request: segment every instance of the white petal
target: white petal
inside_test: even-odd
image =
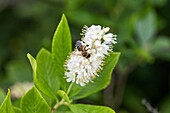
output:
[[[108,27],[104,28],[103,29],[104,33],[106,33],[111,29]]]

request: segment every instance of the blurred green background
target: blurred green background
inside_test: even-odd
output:
[[[170,21],[170,1],[166,0],[0,0],[0,89],[0,105],[3,100],[6,90],[17,82],[33,81],[31,66],[26,56],[27,53],[31,53],[35,57],[39,50],[43,47],[50,50],[52,38],[63,12],[65,14],[69,23],[74,47],[76,41],[81,38],[80,33],[83,25],[91,26],[92,24],[111,27],[110,32],[118,35],[117,42],[118,42],[114,47],[114,51],[118,51],[121,52],[121,56],[117,65],[112,75],[112,80],[109,86],[104,90],[88,97],[77,101],[77,103],[82,103],[102,105],[111,107],[119,113],[149,113],[148,104],[152,105],[152,109],[156,109],[162,113],[170,113]],[[18,107],[19,99],[13,99],[13,104]],[[146,99],[149,103],[142,104],[142,99]]]

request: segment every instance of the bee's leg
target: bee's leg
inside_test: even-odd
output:
[[[85,48],[89,46],[90,45],[86,45],[84,48],[85,51],[87,51],[91,48]]]
[[[82,56],[85,57],[86,57],[87,53],[88,52],[82,51]]]
[[[87,54],[86,57],[86,58],[90,58],[91,54]]]

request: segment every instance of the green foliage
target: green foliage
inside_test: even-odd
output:
[[[70,98],[74,100],[79,99],[86,97],[103,89],[110,83],[111,77],[112,72],[118,61],[120,54],[119,52],[113,52],[107,57],[105,61],[105,65],[99,77],[94,80],[94,83],[90,83],[83,87],[72,82],[69,87],[64,76],[64,69],[63,65],[72,48],[71,37],[69,27],[65,16],[63,15],[61,20],[54,35],[52,43],[52,53],[49,51],[43,48],[40,50],[35,60],[29,53],[27,56],[29,60],[33,70],[34,74],[34,82],[35,86],[32,87],[21,99],[20,105],[21,109],[12,106],[10,98],[10,92],[9,90],[7,96],[0,109],[1,113],[6,113],[6,111],[10,111],[10,113],[50,113],[50,111],[53,113],[57,112],[76,113],[101,113],[105,112],[110,113],[116,113],[112,109],[107,107],[101,106],[88,105],[78,104],[71,104],[72,100],[70,102]],[[53,101],[56,101],[55,105],[53,105]],[[57,98],[58,95],[61,98]],[[67,88],[67,93],[66,91]]]
[[[56,113],[73,113],[68,106],[64,105],[60,106],[56,111],[53,112]]]
[[[63,80],[64,72],[64,66],[63,68],[64,63],[67,58],[67,57],[71,51],[72,49],[71,36],[67,20],[64,14],[63,14],[62,18],[58,26],[53,38],[52,45],[52,50],[53,60],[56,67],[54,68],[56,69],[61,82],[62,86],[61,86],[64,91],[66,90],[66,82],[64,78]]]
[[[59,88],[60,82],[58,76],[58,74],[55,67],[54,66],[52,59],[52,54],[48,51],[44,49],[41,49],[37,56],[37,66],[34,82],[37,88],[42,92],[48,96],[54,99],[58,98],[56,96],[56,95]]]
[[[69,97],[72,97],[76,95],[80,92],[81,87],[77,86],[79,85],[73,84],[73,88],[71,90],[69,94]]]
[[[36,70],[37,64],[35,59],[32,55],[31,57],[31,54],[28,53],[27,56],[29,60],[32,67],[34,73]]]
[[[27,56],[29,60],[33,70],[34,75],[33,73],[34,76],[36,73],[37,63],[34,57],[32,56],[28,53]],[[41,93],[41,94],[46,101],[49,105],[51,107],[54,102],[56,98],[54,99],[51,98],[46,95],[42,92]]]
[[[115,113],[114,110],[111,109],[111,108],[103,106],[88,105],[84,104],[72,104],[69,106],[70,108],[73,112],[74,113]]]
[[[109,57],[106,60],[106,62],[104,67],[98,78],[97,77],[94,81],[94,83],[90,83],[83,87],[80,87],[80,92],[74,96],[70,98],[74,99],[74,100],[83,98],[99,91],[105,88],[110,82],[111,78],[111,74],[118,61],[120,53],[113,52],[115,53],[111,53]]]
[[[11,94],[9,89],[8,88],[8,93],[4,101],[0,107],[0,113],[15,113],[13,109],[10,96]]]
[[[71,111],[63,111],[65,112],[61,111],[54,111],[54,113],[74,113]]]
[[[70,101],[68,95],[62,90],[58,90],[57,92],[57,96],[58,94],[61,98],[65,99],[69,104]]]
[[[6,95],[4,91],[2,90],[4,89],[0,89],[0,106],[5,98],[5,94]]]
[[[169,37],[165,36],[159,36],[158,39],[156,39],[153,43],[151,50],[152,54],[157,57],[160,58],[166,59],[170,61],[170,53],[169,55],[170,51],[170,48],[169,50],[170,45],[170,41]]]
[[[157,26],[156,25],[156,17],[154,12],[152,11],[148,11],[146,14],[137,21],[135,29],[136,29],[136,32],[139,38],[139,42],[141,46],[145,46],[153,40],[153,37],[155,34]]]
[[[13,107],[14,112],[17,113],[21,113],[21,109],[17,108],[18,107]]]
[[[137,108],[141,107],[145,108],[141,103],[142,98],[147,98],[161,113],[168,112],[168,108],[169,102],[161,103],[165,96],[170,95],[168,87],[169,81],[170,41],[170,31],[169,33],[170,25],[170,13],[169,15],[170,7],[170,1],[166,0],[108,0],[104,1],[96,0],[34,0],[27,1],[23,0],[20,2],[9,2],[9,0],[1,0],[0,4],[0,82],[0,86],[5,92],[7,88],[19,81],[32,81],[32,71],[25,56],[29,52],[32,56],[36,56],[37,52],[42,47],[43,47],[50,51],[51,49],[51,45],[52,35],[56,26],[60,19],[60,15],[64,12],[68,18],[73,42],[72,45],[74,45],[76,41],[80,39],[79,31],[85,23],[88,26],[93,25],[100,25],[111,28],[112,32],[118,35],[117,39],[118,43],[114,46],[114,50],[122,53],[118,64],[113,74],[113,79],[109,87],[98,93],[103,96],[98,97],[94,97],[99,101],[95,101],[88,98],[83,99],[77,102],[99,104],[111,106],[116,109],[116,108],[120,108],[116,111],[123,113],[138,113],[140,110],[142,113],[146,112]],[[77,96],[82,88],[78,85],[74,84],[74,85],[69,94],[68,94],[70,98]],[[55,104],[56,100],[44,94],[40,91],[43,97],[51,107]],[[133,90],[131,94],[126,93],[129,89]],[[117,98],[116,94],[122,96],[124,99]],[[108,97],[112,97],[115,99],[105,99]],[[0,96],[0,101],[2,102],[1,97],[4,99],[4,96]],[[68,89],[64,86],[61,90]],[[120,105],[115,101],[120,100]],[[165,106],[165,109],[160,108],[160,106]],[[141,93],[137,93],[139,88]],[[64,80],[61,74],[61,80]],[[15,107],[15,98],[13,104]],[[130,85],[133,87],[128,87]],[[123,92],[123,94],[119,93]]]
[[[21,109],[22,113],[50,113],[50,108],[46,102],[35,87],[32,88],[22,97],[21,102]]]

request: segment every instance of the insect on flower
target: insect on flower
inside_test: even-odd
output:
[[[89,45],[82,45],[81,41],[77,41],[76,44],[76,46],[79,52],[80,50],[82,52],[82,56],[86,58],[90,58],[91,54],[89,52],[88,54],[88,49],[85,48]]]
[[[100,71],[103,69],[104,61],[105,57],[109,55],[109,54],[112,50],[112,44],[118,43],[116,41],[116,35],[114,35],[111,33],[106,33],[108,32],[110,28],[109,27],[103,28],[102,29],[100,25],[94,26],[96,25],[92,25],[91,27],[84,26],[84,28],[81,35],[83,35],[83,37],[81,41],[80,40],[76,42],[76,47],[74,51],[68,56],[68,60],[66,62],[64,66],[66,70],[65,73],[65,77],[68,83],[69,82],[76,82],[76,84],[80,84],[81,86],[85,86],[89,81],[93,83],[93,81],[92,80],[96,78],[96,76],[100,77],[99,76]]]

